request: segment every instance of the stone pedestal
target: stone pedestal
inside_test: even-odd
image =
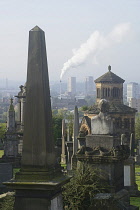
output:
[[[128,190],[131,196],[136,196],[138,193],[138,187],[135,180],[135,161],[134,157],[132,157],[130,156],[126,161],[125,159],[124,166],[124,186],[126,190]]]
[[[67,182],[66,177],[62,176],[55,178],[45,182],[45,181],[40,182],[38,181],[16,181],[6,182],[6,185],[10,187],[12,189],[16,190],[15,197],[15,204],[14,209],[17,210],[63,210],[63,205],[61,191],[61,186]]]
[[[67,155],[67,170],[71,170],[71,160],[73,152],[73,142],[72,141],[68,141],[67,143],[66,141]]]
[[[108,190],[112,193],[118,192],[120,190],[124,188],[124,172],[123,161],[118,159],[119,158],[95,156],[89,155],[77,155],[78,162],[77,164],[79,165],[84,162],[89,164],[91,165],[93,169],[98,169],[99,173],[100,174],[102,175],[109,185],[110,186]]]
[[[9,190],[5,188],[7,187],[5,186],[1,183],[5,182],[13,177],[13,167],[11,163],[0,163],[0,194],[4,192],[6,192]]]
[[[106,135],[87,135],[86,138],[86,147],[89,147],[94,149],[96,147],[104,147],[102,148],[107,149],[109,150],[113,148],[114,146],[114,148],[119,145],[121,144],[121,143],[120,139],[114,136]]]

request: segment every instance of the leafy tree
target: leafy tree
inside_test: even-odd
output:
[[[6,123],[0,123],[0,149],[2,146],[2,139],[4,138],[6,130]]]
[[[138,114],[136,118],[135,129],[135,137],[137,140],[140,139],[140,114]]]
[[[0,123],[0,139],[4,138],[4,137],[6,130],[6,123]]]
[[[62,136],[62,118],[61,118],[57,116],[53,116],[52,118],[53,126],[53,134],[55,142],[57,141],[57,138],[61,138]]]
[[[60,109],[58,110],[52,110],[53,127],[53,130],[55,142],[56,142],[57,138],[61,138],[62,136],[62,119],[65,119],[68,127],[69,127],[69,132],[70,138],[72,138],[73,130],[73,120],[74,116],[73,113],[72,113],[69,111],[64,109]]]
[[[84,111],[88,110],[88,106],[82,106],[81,109],[81,111]]]
[[[103,177],[103,172],[98,170],[98,171],[94,169],[89,165],[84,163],[76,170],[74,176],[70,181],[70,182],[63,187],[63,193],[64,209],[72,210],[76,210],[95,209],[102,209],[103,206],[106,205],[105,200],[104,202],[100,200],[95,201],[94,198],[94,197],[97,193],[106,192],[107,192],[108,186]]]

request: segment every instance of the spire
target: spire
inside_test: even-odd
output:
[[[73,155],[75,155],[78,149],[78,140],[77,139],[79,131],[79,115],[77,106],[75,106],[74,113],[74,121],[73,136]]]
[[[13,98],[10,99],[10,104],[9,111],[14,111],[13,100]]]
[[[13,98],[10,99],[10,104],[9,109],[7,115],[7,129],[9,132],[13,132],[15,129],[15,112],[13,104]]]
[[[110,72],[111,70],[111,66],[109,64],[108,69]]]
[[[36,26],[32,29],[30,30],[33,31],[42,31],[43,33],[43,30],[37,26]]]
[[[29,37],[28,60],[27,76],[26,95],[25,113],[24,120],[24,135],[23,142],[22,165],[22,170],[25,171],[29,169],[34,171],[39,169],[45,171],[49,168],[53,168],[55,162],[54,151],[54,145],[52,129],[52,119],[51,106],[50,95],[49,82],[48,71],[46,50],[45,39],[45,35],[43,30],[36,26],[29,33]]]

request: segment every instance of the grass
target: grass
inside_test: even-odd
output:
[[[4,150],[0,150],[0,159],[4,154]]]
[[[130,204],[135,206],[139,207],[140,210],[140,197],[130,197]]]
[[[136,177],[136,184],[138,185],[138,189],[140,192],[140,175],[137,174],[138,172],[140,174],[140,166],[136,165],[135,169]]]
[[[139,173],[140,173],[140,166],[136,165],[135,167],[136,177],[136,184],[138,185],[138,189],[140,192],[140,175],[136,174]],[[130,197],[130,204],[135,206],[139,207],[140,210],[140,197]]]

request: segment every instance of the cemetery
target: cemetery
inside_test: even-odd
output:
[[[36,25],[29,33],[27,80],[26,84],[20,87],[20,91],[18,95],[18,121],[15,120],[15,112],[12,99],[11,99],[7,117],[7,127],[3,143],[4,147],[0,154],[0,205],[2,210],[52,210],[73,209],[77,210],[88,209],[100,209],[117,210],[121,209],[134,210],[139,209],[137,202],[140,203],[140,168],[139,163],[135,158],[135,150],[136,146],[135,137],[135,116],[136,110],[129,107],[123,104],[123,86],[124,80],[111,71],[111,66],[108,67],[108,72],[95,80],[97,93],[97,97],[96,104],[91,107],[84,115],[80,124],[79,119],[78,107],[76,106],[74,111],[73,132],[73,138],[71,142],[66,136],[67,126],[65,119],[62,120],[62,135],[61,144],[56,146],[53,139],[52,118],[48,70],[45,37],[44,31]]]

